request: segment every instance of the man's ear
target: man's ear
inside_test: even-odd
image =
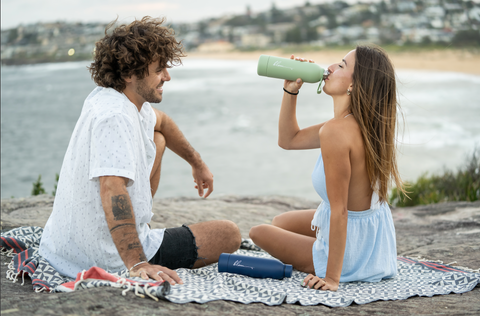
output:
[[[128,76],[130,77],[123,77],[124,81],[127,83],[132,83],[133,81],[133,76]]]

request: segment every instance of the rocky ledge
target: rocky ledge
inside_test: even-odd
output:
[[[158,302],[148,299],[142,299],[129,292],[126,297],[122,297],[119,290],[110,288],[84,290],[70,293],[38,294],[33,292],[30,281],[26,279],[24,287],[5,279],[6,263],[10,259],[2,255],[1,278],[1,315],[56,315],[60,314],[79,315],[131,315],[150,315],[154,314],[181,315],[307,315],[326,313],[333,315],[359,315],[384,314],[409,315],[480,315],[480,285],[471,292],[430,297],[415,297],[399,301],[379,301],[363,305],[354,304],[345,308],[331,308],[324,306],[307,306],[284,304],[272,307],[257,303],[247,305],[226,301],[216,301],[205,304],[190,303],[181,305],[163,301]],[[475,203],[462,202],[438,204],[406,208],[397,208],[392,210],[396,229],[398,254],[402,256],[419,257],[442,262],[474,269],[480,268],[480,201]],[[291,210],[317,208],[318,202],[291,197],[279,196],[221,196],[207,199],[179,198],[155,199],[154,204],[154,215],[151,223],[153,228],[171,227],[214,219],[228,219],[237,223],[244,238],[248,238],[249,227],[263,223],[269,223],[275,215]],[[2,231],[21,226],[44,226],[52,209],[53,200],[51,196],[44,195],[29,198],[5,199],[1,201],[1,211]]]

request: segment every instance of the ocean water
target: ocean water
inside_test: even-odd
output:
[[[277,194],[296,196],[319,201],[309,178],[320,150],[286,151],[277,146],[277,127],[283,84],[281,80],[259,77],[256,73],[256,61],[203,60],[186,58],[183,66],[171,69],[172,81],[165,83],[163,102],[153,105],[173,118],[192,145],[202,156],[214,175],[214,196],[224,194],[255,195]],[[30,196],[33,183],[41,173],[45,189],[50,193],[53,189],[56,175],[60,170],[64,154],[85,98],[95,86],[87,69],[88,62],[67,63],[1,67],[1,198]],[[424,172],[437,173],[446,168],[456,170],[476,146],[480,146],[480,75],[414,70],[398,70],[398,92],[405,119],[399,134],[399,169],[404,180],[414,180]],[[191,166],[168,150],[163,159],[161,181],[156,197],[197,196],[191,174]],[[333,116],[333,102],[326,94],[316,95],[316,84],[305,84],[298,98],[297,115],[300,126],[304,127],[327,120]]]

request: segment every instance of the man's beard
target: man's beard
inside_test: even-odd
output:
[[[156,90],[154,89],[149,88],[145,83],[143,79],[142,80],[138,80],[136,89],[136,93],[140,95],[146,102],[155,103],[159,103],[163,100],[161,94],[159,97],[156,93]]]

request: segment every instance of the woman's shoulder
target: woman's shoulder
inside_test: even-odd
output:
[[[319,133],[320,140],[322,144],[329,143],[336,146],[344,146],[349,147],[356,142],[358,142],[358,137],[361,137],[361,133],[358,124],[353,117],[352,118],[332,119],[325,123],[320,130]]]

